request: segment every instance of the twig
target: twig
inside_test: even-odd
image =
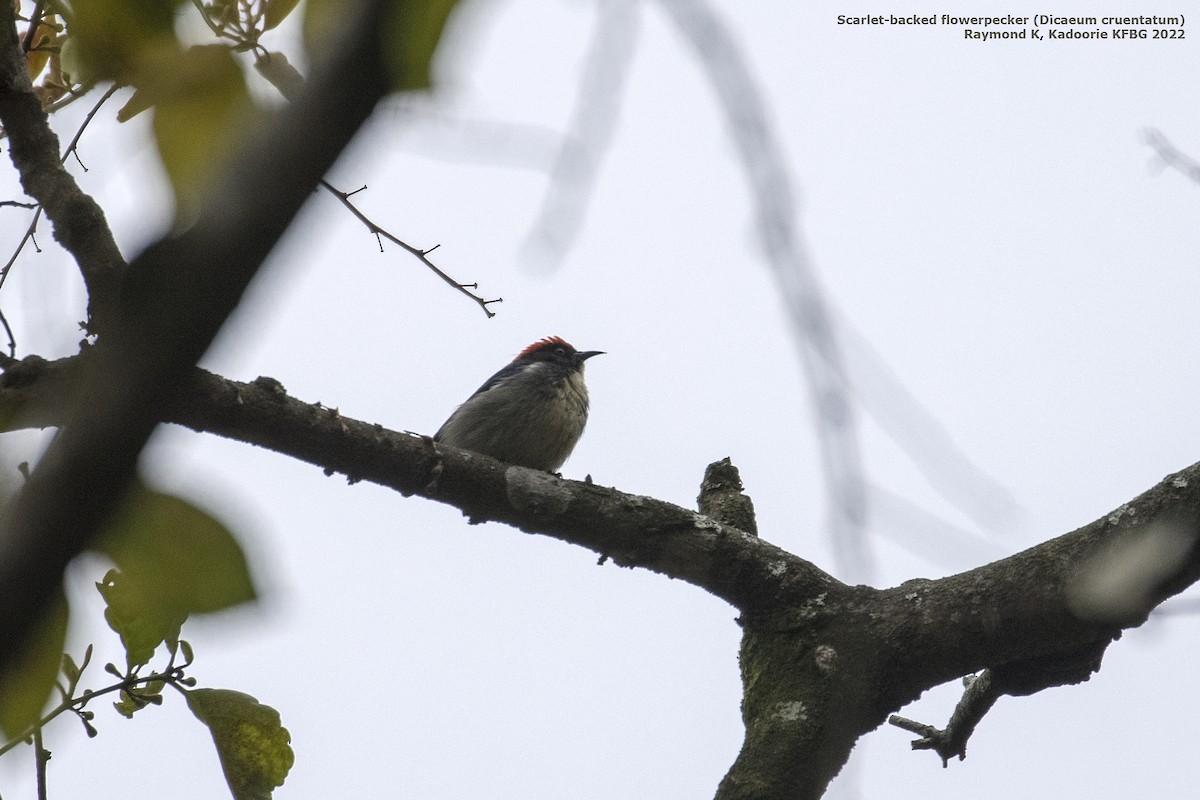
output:
[[[830,538],[840,573],[868,583],[874,568],[866,531],[866,487],[855,413],[835,324],[811,257],[803,243],[787,160],[744,52],[711,3],[704,0],[658,0],[681,36],[691,45],[716,94],[752,192],[759,239],[782,294],[799,348],[809,394],[816,408],[815,424],[830,511]]]
[[[104,93],[94,106],[89,111],[69,144],[63,153],[61,160],[65,163],[68,156],[75,152],[82,135],[95,116],[104,103],[109,99],[122,87],[115,84],[107,90]]]
[[[26,206],[36,209],[32,220],[25,233],[13,253],[0,271],[0,289],[2,289],[12,267],[28,242],[34,238],[44,208],[41,204]],[[61,155],[60,162],[64,163],[70,155],[76,151],[80,140],[84,132],[103,104],[121,87],[114,85],[107,90],[87,114],[71,141]],[[9,330],[10,342],[10,350],[15,353],[15,343],[12,339],[11,331],[5,322],[5,329]],[[22,205],[13,201],[6,201],[5,204]],[[35,250],[41,252],[37,245],[34,239]]]
[[[42,17],[44,13],[44,0],[37,0],[29,19],[30,24],[21,42],[22,51],[27,54],[31,49],[36,36],[36,32],[41,25]]]
[[[172,663],[163,671],[144,676],[128,675],[123,680],[95,691],[87,690],[79,697],[67,697],[46,715],[0,747],[0,757],[32,737],[37,737],[40,731],[52,721],[68,711],[79,712],[95,699],[115,692],[131,690],[140,685],[144,686],[160,681],[165,685],[175,686],[185,679],[184,670],[188,665],[176,666]]]
[[[1166,165],[1173,168],[1193,181],[1200,182],[1200,164],[1179,150],[1159,131],[1155,129],[1148,129],[1145,133],[1146,142],[1154,149],[1159,159]]]
[[[33,731],[33,739],[35,750],[35,765],[38,800],[47,800],[47,785],[46,766],[51,754],[44,747],[41,726]]]
[[[5,331],[9,341],[8,349],[9,351],[9,356],[15,358],[16,346],[15,337],[11,328],[1,308],[0,311],[0,325],[2,325]]]
[[[611,143],[637,41],[639,6],[629,0],[605,0],[598,4],[598,16],[582,74],[570,125],[562,139],[538,216],[526,237],[522,250],[538,264],[551,268],[570,250],[581,228],[601,160]]]
[[[942,758],[943,768],[947,768],[950,758],[965,759],[967,742],[979,723],[1003,692],[995,684],[991,670],[986,670],[979,675],[967,678],[966,688],[944,731],[894,714],[889,719],[888,723],[921,736],[912,742],[912,750],[933,750]]]
[[[366,188],[365,186],[350,192],[343,192],[322,178],[321,185],[332,194],[358,218],[376,238],[385,238],[397,245],[418,259],[446,283],[475,301],[490,319],[496,313],[490,310],[489,305],[494,303],[503,302],[503,298],[486,299],[470,290],[478,290],[478,283],[468,284],[461,283],[436,266],[427,256],[441,245],[436,245],[424,250],[411,246],[386,230],[370,219],[351,202],[350,197]],[[380,246],[381,253],[383,249],[381,241]]]

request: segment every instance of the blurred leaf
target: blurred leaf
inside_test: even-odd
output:
[[[130,668],[147,663],[160,642],[178,640],[180,626],[189,614],[215,612],[254,599],[255,592],[243,552],[232,533],[216,519],[182,499],[140,487],[135,489],[112,525],[97,539],[94,548],[109,555],[116,565],[97,586],[107,603],[105,617],[111,627],[122,636]]]
[[[457,4],[457,0],[403,0],[394,4],[386,31],[385,54],[391,74],[393,89],[398,91],[427,89],[432,85],[431,74],[431,64],[437,48],[442,38],[447,20]]]
[[[261,704],[252,696],[231,690],[213,689],[195,689],[187,692],[187,701],[194,715],[208,726],[216,746],[226,779],[235,800],[268,800],[276,787],[281,786],[294,762],[294,754],[290,746],[290,733],[282,727],[279,713],[271,707]]]
[[[0,727],[5,737],[10,739],[24,733],[28,727],[38,720],[53,690],[62,661],[68,622],[68,604],[61,590],[52,601],[27,643],[25,649],[0,676]]]
[[[396,0],[391,6],[383,34],[386,65],[389,71],[393,90],[402,91],[430,88],[431,83],[431,63],[444,31],[447,20],[457,4],[457,0]],[[346,19],[346,5],[344,0],[308,0],[305,10],[303,30],[305,48],[314,58],[335,39]]]
[[[299,0],[265,0],[264,9],[264,30],[270,30],[278,26],[294,9],[298,4]]]
[[[148,92],[136,89],[123,106],[118,111],[116,116],[119,122],[126,122],[142,112],[151,108],[154,104],[150,101]]]
[[[256,70],[279,91],[282,96],[289,100],[294,100],[303,88],[304,84],[304,78],[282,52],[268,52],[265,56],[256,60],[255,65]]]
[[[196,46],[182,52],[175,61],[152,75],[139,76],[138,91],[146,93],[143,101],[155,107],[153,127],[160,157],[174,190],[178,212],[185,217],[193,212],[205,194],[211,177],[218,172],[248,123],[254,106],[250,98],[243,73],[230,50],[223,45]]]
[[[343,0],[306,0],[302,22],[302,42],[312,61],[324,47],[331,36],[335,35],[345,21],[347,6],[343,4]],[[349,5],[351,9],[358,5]]]
[[[175,42],[175,8],[182,0],[84,0],[71,4],[72,10],[68,32],[75,51],[72,56],[81,71],[75,78],[87,81],[109,79],[122,83],[132,83],[132,73],[138,70],[144,54]]]

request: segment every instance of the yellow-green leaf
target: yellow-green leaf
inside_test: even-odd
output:
[[[393,4],[388,24],[386,28],[385,54],[391,73],[393,89],[397,91],[427,89],[432,85],[431,66],[437,48],[442,38],[447,21],[457,4],[457,0],[404,0]]]
[[[75,57],[82,68],[76,77],[86,80],[113,79],[121,83],[130,83],[130,72],[137,69],[145,52],[175,43],[175,10],[181,0],[85,0],[72,3],[68,29],[69,39],[76,50]]]
[[[299,0],[265,0],[264,9],[264,30],[270,30],[278,26],[294,9],[298,4]]]
[[[142,112],[147,110],[154,105],[150,102],[148,93],[143,90],[135,90],[126,102],[117,112],[117,118],[118,122],[126,122]]]
[[[431,64],[444,32],[447,21],[457,4],[457,0],[397,0],[390,5],[386,23],[381,33],[384,37],[384,55],[393,90],[401,91],[430,88],[431,82]],[[335,34],[346,21],[345,0],[307,0],[303,23],[304,45],[314,59],[330,41],[336,41]]]
[[[65,595],[60,591],[47,610],[28,640],[24,650],[0,676],[0,728],[7,739],[22,735],[27,728],[38,720],[51,695],[62,660],[68,623],[68,608]]]
[[[232,690],[212,689],[195,689],[187,692],[187,701],[194,715],[209,727],[228,784],[235,800],[269,800],[275,788],[282,785],[294,762],[294,754],[290,746],[290,733],[282,726],[280,715],[275,709],[260,703],[252,696]]]
[[[114,568],[96,585],[106,604],[104,616],[111,629],[118,633],[125,649],[129,669],[146,664],[151,660],[157,647],[164,642],[178,641],[181,628],[188,615],[186,610],[171,602],[161,602],[153,586],[144,580],[130,579]]]
[[[189,216],[197,207],[207,191],[210,178],[219,172],[250,121],[254,107],[247,89],[243,72],[228,48],[222,45],[195,46],[179,53],[171,63],[158,63],[156,69],[140,72],[135,83],[138,89],[147,93],[146,100],[155,107],[153,127],[159,154],[175,194],[178,215]]]
[[[343,0],[307,0],[302,21],[302,41],[311,61],[316,58],[331,36],[335,35],[341,25],[345,25],[347,8]],[[349,4],[350,9],[361,8],[361,4]]]
[[[147,663],[160,643],[177,641],[182,623],[191,614],[217,611],[255,599],[255,590],[243,552],[234,535],[217,519],[182,499],[140,487],[134,490],[111,526],[97,539],[94,548],[109,555],[116,565],[97,586],[107,603],[105,616],[111,627],[121,635],[130,667]]]

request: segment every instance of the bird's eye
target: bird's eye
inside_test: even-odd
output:
[[[566,349],[560,346],[559,346],[555,348],[555,350],[556,354],[561,355],[566,355]]]

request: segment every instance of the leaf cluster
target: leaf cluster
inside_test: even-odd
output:
[[[305,80],[285,53],[268,49],[260,40],[287,20],[300,3],[296,0],[90,0],[86,3],[37,5],[32,18],[27,18],[26,53],[31,81],[43,77],[38,94],[49,111],[107,82],[135,90],[117,114],[121,122],[150,111],[156,147],[175,196],[177,214],[185,220],[194,215],[211,183],[264,112],[247,87],[251,66],[286,98],[296,97]],[[429,88],[431,58],[457,0],[406,0],[394,3],[386,25],[388,82],[397,91]],[[312,62],[339,46],[338,35],[348,11],[358,5],[340,0],[308,0],[302,12],[303,59]],[[203,26],[178,24],[184,14],[196,15]],[[190,32],[193,27],[207,32],[207,39]]]
[[[234,535],[213,516],[181,498],[138,486],[128,497],[118,516],[94,542],[94,549],[115,564],[95,585],[105,601],[105,618],[122,643],[127,659],[123,669],[109,662],[104,668],[117,682],[98,690],[78,689],[94,652],[90,644],[80,663],[63,651],[70,612],[64,592],[43,620],[33,640],[0,678],[0,729],[8,740],[0,755],[28,740],[41,750],[41,731],[48,722],[65,712],[74,712],[91,738],[97,735],[93,711],[85,707],[98,696],[116,693],[115,710],[128,719],[147,707],[162,705],[167,686],[181,692],[194,715],[209,728],[230,790],[237,800],[268,797],[283,782],[294,760],[289,735],[276,711],[244,693],[221,689],[195,688],[196,680],[185,673],[195,660],[191,645],[180,637],[182,625],[191,615],[221,611],[254,600],[256,593],[244,554]],[[164,644],[168,660],[164,668],[144,671]],[[55,690],[62,699],[56,707],[43,714]]]

